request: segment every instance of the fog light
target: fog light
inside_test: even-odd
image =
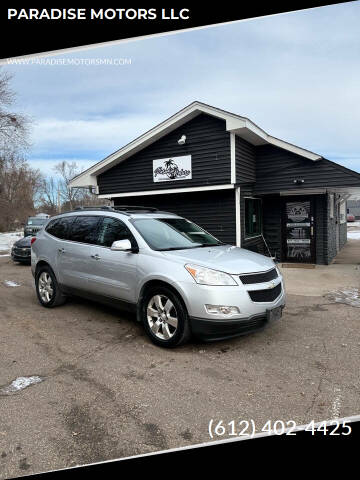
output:
[[[235,306],[212,305],[211,305],[205,305],[205,306],[207,313],[212,314],[219,314],[228,315],[239,314],[240,312],[239,308]]]

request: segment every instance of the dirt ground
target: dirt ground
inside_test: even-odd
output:
[[[14,264],[9,257],[0,257],[0,478],[5,478],[210,441],[208,426],[210,420],[228,422],[254,419],[258,432],[267,420],[293,420],[300,425],[313,419],[317,421],[358,414],[360,410],[359,354],[360,350],[359,308],[348,303],[329,299],[321,294],[311,295],[289,294],[283,318],[264,331],[240,338],[209,344],[194,341],[174,350],[159,349],[150,342],[132,316],[86,301],[73,299],[63,306],[50,310],[41,307],[36,300],[30,267]],[[42,380],[12,395],[7,388],[17,377],[39,376]]]

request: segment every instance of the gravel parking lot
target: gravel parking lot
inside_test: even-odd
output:
[[[194,342],[174,350],[161,349],[152,345],[132,316],[87,301],[72,299],[64,306],[51,310],[41,307],[36,300],[30,267],[14,264],[9,257],[0,257],[0,478],[4,478],[194,444],[209,441],[208,426],[210,420],[227,422],[253,419],[260,430],[267,420],[294,420],[297,424],[359,414],[360,409],[358,363],[360,347],[359,308],[346,302],[339,303],[321,295],[289,294],[283,319],[264,331],[247,336],[211,344]],[[13,393],[9,386],[17,377],[39,377],[39,382]]]

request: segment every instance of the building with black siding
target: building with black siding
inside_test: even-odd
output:
[[[184,216],[198,224],[222,241],[265,254],[269,251],[278,261],[329,264],[346,242],[346,200],[352,195],[360,193],[360,174],[327,160],[320,155],[271,136],[248,119],[199,102],[194,102],[76,177],[71,182],[71,187],[85,187],[94,189],[100,198],[111,199],[114,205],[135,205],[152,206]]]

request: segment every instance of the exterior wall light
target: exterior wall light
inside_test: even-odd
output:
[[[184,145],[186,142],[186,135],[182,135],[180,139],[178,140],[178,144],[180,145]]]
[[[298,184],[302,184],[304,183],[304,179],[294,179],[293,182],[295,184],[300,185]]]

